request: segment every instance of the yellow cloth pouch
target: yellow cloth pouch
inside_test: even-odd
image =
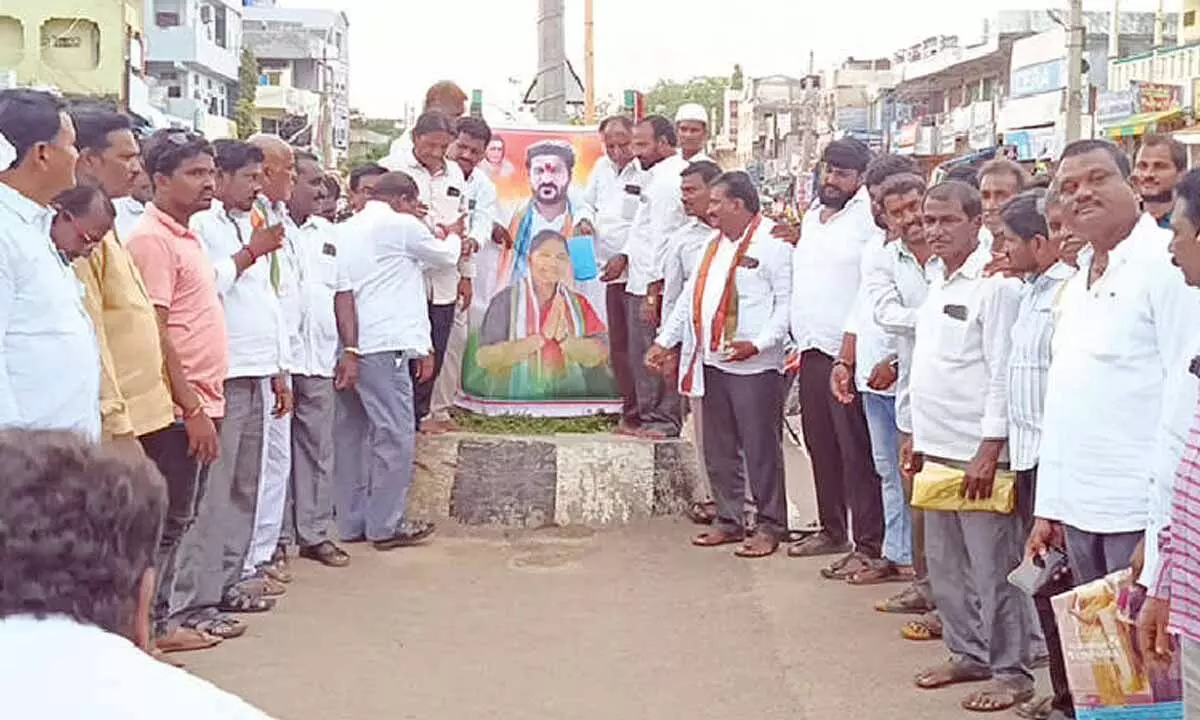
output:
[[[968,500],[961,495],[966,471],[933,462],[926,461],[921,472],[916,475],[913,482],[912,507],[927,510],[963,512],[988,512],[1006,514],[1013,512],[1015,505],[1015,473],[1008,470],[997,470],[991,497],[984,500]]]

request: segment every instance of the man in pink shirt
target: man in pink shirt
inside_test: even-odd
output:
[[[1190,338],[1164,393],[1165,408],[1160,429],[1160,451],[1154,465],[1155,481],[1152,486],[1151,513],[1145,537],[1145,568],[1140,577],[1150,594],[1139,619],[1140,648],[1153,661],[1168,665],[1172,654],[1171,635],[1177,635],[1184,690],[1184,718],[1200,718],[1200,554],[1195,551],[1200,545],[1200,318],[1194,321]],[[1174,235],[1170,248],[1173,263],[1179,268],[1193,293],[1200,293],[1200,203],[1200,170],[1191,170],[1175,188],[1176,201],[1169,218]]]
[[[163,645],[170,648],[172,636],[182,627],[207,633],[214,642],[242,634],[246,627],[213,611],[200,617],[186,613],[216,584],[219,601],[222,568],[205,567],[203,547],[228,540],[228,529],[213,525],[203,507],[201,475],[219,458],[218,424],[225,415],[224,381],[228,364],[224,314],[217,295],[213,270],[198,239],[187,227],[192,215],[210,206],[215,188],[215,167],[211,145],[201,137],[183,130],[163,130],[152,135],[142,148],[145,168],[154,183],[154,198],[128,240],[128,248],[141,275],[148,295],[157,312],[168,376],[174,397],[176,417],[182,421],[187,432],[190,456],[196,467],[191,483],[170,486],[169,512],[182,513],[184,532],[173,561],[159,582],[171,601],[172,618]]]

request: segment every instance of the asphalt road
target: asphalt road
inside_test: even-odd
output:
[[[755,720],[941,718],[966,718],[958,703],[965,690],[919,691],[910,682],[915,670],[945,658],[941,643],[913,644],[898,637],[901,619],[873,613],[870,603],[897,587],[857,588],[820,579],[818,560],[738,560],[727,549],[699,550],[687,544],[694,527],[682,520],[665,519],[604,533],[569,528],[514,532],[447,529],[429,546],[384,554],[362,545],[351,546],[353,565],[339,571],[297,561],[295,583],[274,613],[251,618],[250,633],[213,650],[185,656],[189,669],[285,720],[413,719],[418,720],[659,720],[694,717],[747,717]],[[803,455],[791,450],[792,477],[804,479]],[[810,511],[811,497],[796,504]]]

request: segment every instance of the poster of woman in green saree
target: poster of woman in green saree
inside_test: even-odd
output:
[[[612,381],[608,367],[607,328],[588,300],[570,287],[572,273],[566,238],[556,231],[546,230],[535,236],[530,245],[529,272],[495,295],[489,304],[478,332],[475,362],[486,377],[487,396],[519,400],[538,400],[593,397],[611,390]]]

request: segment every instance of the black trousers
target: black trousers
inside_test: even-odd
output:
[[[1075,715],[1058,628],[1051,601],[1053,596],[1069,591],[1074,585],[1072,578],[1068,575],[1052,582],[1033,598],[1038,622],[1043,634],[1049,657],[1049,671],[1053,694],[1053,707],[1073,719]],[[1032,527],[1037,472],[1037,468],[1017,473],[1017,510],[1030,528]]]
[[[703,369],[705,383],[703,432],[704,458],[718,512],[717,524],[726,531],[740,533],[745,531],[745,502],[747,498],[747,480],[757,507],[757,528],[781,540],[788,533],[782,436],[784,398],[779,374],[771,372],[749,375],[734,375],[706,365]]]
[[[181,538],[195,520],[200,489],[200,469],[194,458],[189,455],[187,434],[183,424],[179,421],[161,430],[141,436],[139,440],[146,455],[156,466],[167,483],[168,505],[156,562],[158,581],[153,617],[157,634],[164,634],[169,614],[169,603],[176,572],[177,553]]]
[[[875,470],[869,432],[860,397],[857,393],[851,405],[842,405],[832,396],[829,381],[834,359],[818,350],[807,350],[802,355],[799,374],[802,429],[813,468],[819,519],[825,533],[835,542],[845,542],[850,536],[850,517],[853,524],[853,537],[857,551],[871,558],[881,558],[884,529],[881,482]]]
[[[425,383],[417,383],[418,365],[416,361],[412,362],[410,368],[414,384],[414,420],[418,429],[423,418],[429,414],[434,386],[443,366],[449,338],[454,321],[457,303],[446,305],[428,305],[435,366],[433,376]]]
[[[625,296],[626,283],[613,283],[606,286],[606,307],[609,330],[610,358],[615,380],[622,400],[622,419],[627,424],[636,425],[638,420],[637,393],[633,368],[629,363],[642,360],[630,357],[629,342],[629,326]]]

